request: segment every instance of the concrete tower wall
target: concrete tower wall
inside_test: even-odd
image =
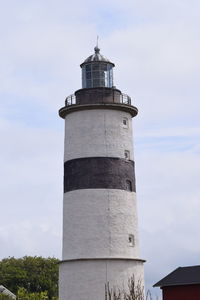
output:
[[[121,111],[106,109],[93,109],[91,110],[78,111],[70,114],[66,117],[65,124],[65,154],[64,159],[65,161],[83,157],[95,157],[99,156],[106,157],[115,157],[124,158],[124,151],[126,150],[130,151],[130,159],[133,160],[132,131],[132,123],[131,116],[129,113]],[[126,118],[128,122],[127,127],[123,123],[123,119]]]
[[[132,127],[131,114],[120,110],[108,109],[90,109],[74,111],[65,117],[65,151],[64,160],[65,164],[63,222],[63,260],[60,266],[60,300],[104,300],[104,286],[107,281],[119,288],[127,288],[127,280],[134,275],[136,280],[141,280],[143,285],[143,261],[139,259],[139,250],[137,216],[134,169],[132,138]],[[127,179],[131,182],[131,186],[127,186]]]
[[[63,259],[66,260],[70,259],[89,258],[139,258],[139,248],[137,227],[137,214],[135,193],[116,189],[84,189],[65,193],[64,201],[63,214],[64,219],[63,226]],[[129,236],[134,235],[134,246],[129,241]]]
[[[142,281],[141,282],[143,285],[143,265],[140,261],[122,260],[86,260],[82,261],[75,261],[69,262],[65,264],[64,263],[60,265],[60,299],[66,299],[97,300],[105,300],[105,283],[109,282],[110,287],[118,289],[119,288],[127,290],[127,280],[134,275],[136,282]]]

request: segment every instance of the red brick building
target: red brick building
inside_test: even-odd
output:
[[[163,300],[200,300],[200,266],[191,266],[187,267],[179,267],[155,284],[154,287],[160,287],[162,290],[163,296]]]

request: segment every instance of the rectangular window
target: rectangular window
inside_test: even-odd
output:
[[[134,247],[135,243],[134,235],[132,234],[130,234],[128,238],[129,244],[131,247]]]
[[[124,128],[128,128],[128,118],[124,117],[123,120],[123,126]]]
[[[132,182],[130,180],[126,180],[126,190],[128,191],[132,191]]]
[[[129,150],[125,150],[124,153],[125,159],[129,160],[130,158],[130,151]]]

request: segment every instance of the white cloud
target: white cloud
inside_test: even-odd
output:
[[[61,232],[62,174],[62,161],[61,142],[61,137],[60,133],[50,129],[34,128],[23,126],[14,122],[1,121],[1,140],[2,142],[0,163],[1,167],[0,173],[1,177],[1,210],[2,212],[0,220],[0,242],[2,246],[0,252],[0,257],[11,256],[34,255],[51,255],[60,256]],[[46,225],[46,230],[43,229]]]
[[[199,243],[197,238],[199,223],[199,132],[199,84],[198,80],[200,71],[199,56],[200,47],[199,36],[200,23],[198,14],[200,6],[199,1],[193,0],[189,2],[185,0],[117,1],[74,1],[69,4],[64,1],[9,1],[1,4],[0,17],[1,55],[0,69],[1,125],[1,205],[6,213],[0,220],[0,239],[1,247],[0,256],[11,255],[38,254],[51,255],[60,253],[60,249],[54,241],[61,236],[61,221],[63,134],[61,127],[62,121],[57,118],[57,111],[64,103],[64,99],[67,95],[80,88],[80,63],[93,52],[96,36],[100,34],[100,47],[103,53],[115,63],[115,85],[132,96],[135,105],[139,107],[139,115],[134,121],[134,126],[138,196],[143,253],[148,260],[146,273],[149,285],[180,264],[194,264],[198,262]]]
[[[48,257],[49,256],[61,257],[60,249],[61,247],[61,237],[60,230],[56,230],[54,226],[55,225],[51,220],[51,225],[49,225],[49,222],[46,218],[45,223],[38,224],[33,221],[30,222],[28,219],[22,222],[18,221],[13,223],[10,219],[8,225],[1,226],[0,231],[0,242],[3,247],[0,254],[2,258],[10,256],[21,257],[26,255],[30,255],[35,256],[35,255]]]

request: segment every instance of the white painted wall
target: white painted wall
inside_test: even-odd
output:
[[[131,160],[133,160],[132,131],[132,122],[130,114],[122,111],[107,109],[94,109],[90,110],[77,111],[69,114],[65,120],[65,150],[64,161],[77,158],[98,156],[105,157],[115,157],[124,158],[124,150],[129,150]],[[128,120],[128,128],[124,128],[123,123],[123,119],[125,116]]]
[[[64,194],[63,219],[63,259],[88,258],[121,258],[139,258],[138,226],[137,218],[136,197],[136,193],[123,190],[111,189],[83,189],[68,192]],[[129,242],[129,234],[133,234],[135,238],[135,246],[131,246]]]
[[[142,262],[121,260],[117,260],[113,261],[108,260],[94,261],[87,261],[65,262],[60,265],[59,299],[90,300],[105,300],[105,284],[109,282],[110,287],[114,287],[127,290],[127,286],[128,278],[131,278],[134,273],[136,283],[139,281],[144,282],[143,266]]]
[[[140,279],[144,285],[143,274],[143,262],[132,259],[140,259],[139,250],[137,217],[136,194],[132,192],[114,189],[82,189],[68,192],[64,194],[63,218],[63,260],[78,259],[91,259],[89,260],[65,261],[60,264],[59,294],[60,300],[104,300],[104,287],[106,282],[109,281],[111,285],[115,285],[120,288],[126,286],[128,279],[134,274],[136,280]],[[73,112],[66,116],[65,123],[65,148],[64,161],[78,158],[91,157],[113,157],[124,158],[124,150],[130,150],[130,159],[133,160],[132,121],[130,114],[122,111],[107,109],[94,109]],[[129,234],[133,234],[135,238],[135,247],[129,245]],[[123,125],[123,118],[127,118],[128,122],[128,127]]]

